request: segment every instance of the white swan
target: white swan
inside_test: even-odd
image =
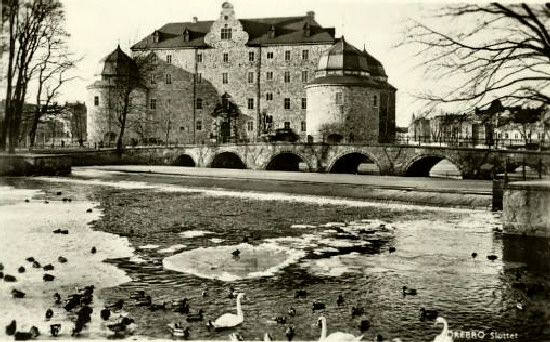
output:
[[[439,316],[436,320],[435,324],[442,323],[443,325],[443,331],[439,335],[434,338],[433,342],[453,342],[453,338],[449,335],[448,330],[448,326],[447,322],[444,318],[440,317]]]
[[[241,307],[241,300],[244,296],[244,293],[239,293],[237,296],[237,314],[230,313],[226,313],[221,316],[213,322],[209,321],[209,325],[213,326],[215,328],[224,328],[233,327],[238,325],[242,323],[244,319],[243,314]]]
[[[322,325],[322,329],[321,336],[319,340],[320,341],[324,342],[335,341],[360,341],[364,335],[357,336],[357,337],[351,334],[339,332],[333,333],[328,336],[326,335],[327,333],[327,329],[326,318],[324,317],[319,317],[318,321],[320,321]]]

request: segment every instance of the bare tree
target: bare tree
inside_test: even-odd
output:
[[[550,105],[550,36],[549,32],[550,14],[550,4],[481,3],[481,4],[445,5],[433,18],[447,24],[439,28],[416,21],[412,21],[405,34],[405,41],[400,45],[413,45],[416,49],[416,55],[427,68],[426,72],[441,80],[453,80],[451,89],[442,93],[427,93],[418,95],[430,103],[456,103],[462,105],[465,111],[470,110],[477,106],[485,106],[495,99],[500,99],[508,105],[535,102]]]
[[[63,9],[61,3],[57,0],[29,0],[25,1],[13,0],[7,0],[7,6],[2,7],[7,11],[2,21],[7,23],[8,47],[9,51],[7,61],[5,119],[0,140],[0,149],[5,150],[7,140],[9,144],[9,152],[14,153],[19,141],[20,132],[24,103],[27,92],[28,85],[33,75],[33,62],[44,38],[49,34],[51,26],[47,25],[48,19],[63,16]]]
[[[72,103],[68,103],[64,106],[71,111],[71,129],[72,135],[78,139],[79,145],[81,147],[83,147],[84,138],[86,134],[86,117],[87,111],[85,103],[76,101],[78,102]]]

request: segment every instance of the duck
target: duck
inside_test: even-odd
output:
[[[66,257],[60,256],[59,255],[58,260],[60,263],[66,263],[68,260]]]
[[[51,324],[50,327],[50,335],[54,337],[57,337],[59,333],[61,328],[61,324],[57,323],[58,324]]]
[[[25,203],[29,203],[31,201],[29,199],[25,199],[24,201]]]
[[[15,276],[7,274],[4,274],[4,278],[3,276],[4,281],[9,282],[16,282],[17,280]]]
[[[436,310],[427,310],[421,306],[420,311],[421,318],[425,319],[434,320],[438,317],[438,311]]]
[[[272,336],[268,333],[266,333],[265,332],[263,341],[273,341],[273,340]]]
[[[31,256],[31,257],[26,258],[26,260],[30,262],[34,262],[35,261],[34,257]]]
[[[417,290],[413,288],[408,288],[407,286],[403,286],[402,291],[404,296],[405,295],[417,295]]]
[[[71,336],[79,336],[82,331],[85,324],[85,323],[79,320],[77,320],[74,325],[74,326],[72,330]]]
[[[295,295],[295,298],[305,298],[307,294],[305,290],[298,290]]]
[[[435,325],[439,324],[443,324],[443,329],[441,333],[437,336],[434,338],[433,342],[453,342],[453,340],[452,336],[449,336],[448,329],[448,325],[446,320],[442,317],[438,317],[436,320]]]
[[[196,312],[188,312],[186,320],[189,322],[198,321],[202,321],[203,319],[203,311],[204,310],[200,309]]]
[[[54,313],[52,309],[48,308],[45,313],[45,316],[46,320],[49,320],[53,317]]]
[[[324,317],[319,317],[318,322],[318,324],[320,324],[322,328],[321,336],[319,340],[320,341],[326,342],[331,341],[360,341],[363,337],[363,335],[357,336],[355,336],[351,334],[346,333],[338,332],[333,333],[327,336],[327,329],[326,318]]]
[[[339,294],[341,295],[338,295],[337,302],[337,306],[341,306],[344,302],[343,295]]]
[[[312,305],[312,310],[313,312],[317,310],[323,310],[327,307],[326,306],[325,304],[320,302],[314,301]]]
[[[37,261],[35,261],[37,260],[33,261],[33,266],[31,267],[36,268],[42,268],[41,264]]]
[[[139,290],[132,292],[130,295],[130,299],[134,299],[135,300],[144,298],[146,295],[145,291],[143,290]]]
[[[17,327],[16,321],[14,320],[13,320],[5,327],[5,331],[6,335],[10,336],[15,334]]]
[[[11,290],[11,293],[14,298],[23,298],[25,295],[25,293],[14,288],[14,289]]]
[[[90,208],[89,207],[86,211],[86,213],[91,213],[94,211]]]
[[[352,318],[356,316],[360,316],[364,314],[364,308],[362,307],[354,307],[356,306],[352,307],[351,312]]]
[[[139,306],[149,306],[153,303],[152,302],[151,296],[146,296],[146,297],[138,299],[136,299],[136,305]]]
[[[359,327],[359,329],[362,333],[368,331],[368,330],[370,327],[370,321],[366,320],[361,320],[361,321],[358,327]]]
[[[491,255],[487,256],[487,260],[488,259],[491,261],[495,261],[498,257],[495,255]]]
[[[117,311],[121,310],[124,304],[124,301],[121,299],[118,300],[118,301],[111,305],[105,307],[112,311]]]
[[[4,278],[4,274],[1,270],[0,272],[0,279],[3,279]]]
[[[283,317],[279,316],[278,317],[274,317],[273,320],[274,321],[278,324],[286,324],[287,320],[287,317]]]
[[[18,272],[20,273],[24,273],[25,272],[25,268],[22,266],[18,268]]]
[[[136,322],[132,319],[127,317],[121,317],[119,321],[119,322],[107,325],[108,328],[117,335],[126,332],[127,328],[132,324]]]
[[[229,337],[230,341],[244,341],[244,337],[240,334],[236,332],[234,333],[229,334]]]
[[[56,306],[57,305],[61,304],[61,296],[57,293],[56,292],[53,296]]]
[[[236,249],[236,250],[232,252],[232,254],[234,257],[238,257],[239,256],[241,252],[240,253],[239,249]]]
[[[3,263],[0,262],[0,271],[3,271],[4,269],[4,267]]]
[[[97,250],[95,246],[93,246],[91,250],[92,255],[93,254],[96,254],[97,252]]]
[[[85,305],[78,311],[77,316],[78,314],[78,320],[83,321],[81,322],[87,323],[91,321],[91,314],[93,313],[93,309],[86,305]]]
[[[111,311],[106,307],[101,310],[100,311],[100,318],[105,321],[108,321],[111,315]]]
[[[81,288],[80,287],[76,287],[77,292],[83,296],[89,296],[93,295],[95,287],[94,285],[89,285]]]
[[[293,317],[296,315],[296,309],[292,307],[291,306],[288,310],[288,314]]]
[[[287,338],[288,341],[292,341],[293,338],[295,333],[294,330],[294,326],[288,326],[286,330],[285,329],[285,334]]]
[[[29,332],[15,332],[15,335],[14,333],[15,340],[20,340],[18,341],[25,340],[29,340],[34,338],[38,336],[39,334],[38,328],[36,326],[32,326]]]
[[[55,269],[53,265],[49,264],[47,266],[46,264],[43,268],[44,271],[51,271]]]
[[[50,274],[47,274],[47,273],[43,275],[43,280],[46,281],[53,281],[55,278],[55,276]]]
[[[236,304],[237,314],[231,313],[226,313],[221,316],[213,322],[209,321],[208,325],[213,327],[216,329],[232,327],[238,326],[242,323],[244,319],[242,310],[241,305],[241,301],[244,296],[245,298],[245,293],[238,293],[237,295]]]
[[[189,337],[189,327],[183,327],[181,322],[175,322],[177,323],[173,323],[169,324],[170,329],[171,333],[174,337],[182,337],[186,339]]]
[[[174,312],[178,312],[184,314],[185,312],[185,314],[189,312],[189,307],[188,300],[187,298],[183,298],[185,299],[175,300],[172,303],[173,310]]]
[[[394,253],[396,250],[396,248],[392,246],[388,248],[390,249],[388,250],[390,254]]]
[[[476,252],[472,252],[474,253],[471,253],[471,256],[474,260],[476,258],[478,254]]]

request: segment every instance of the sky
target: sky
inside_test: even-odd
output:
[[[394,1],[387,2],[364,0],[279,0],[275,1],[253,0],[232,0],[237,18],[250,18],[300,16],[314,10],[316,21],[324,27],[335,27],[337,37],[344,36],[347,42],[361,49],[365,47],[368,52],[382,62],[388,75],[390,83],[397,88],[396,119],[397,126],[408,126],[412,113],[422,110],[422,103],[415,101],[413,95],[423,81],[423,72],[416,67],[418,61],[412,61],[412,52],[394,46],[402,40],[407,18],[419,18],[425,15],[428,4],[409,3]],[[218,18],[223,0],[60,0],[65,4],[67,30],[71,35],[69,43],[73,53],[82,58],[74,72],[80,78],[67,84],[62,91],[61,101],[86,101],[86,86],[92,83],[100,61],[119,45],[129,55],[131,46],[166,23],[192,21],[193,16],[201,20],[214,20]]]

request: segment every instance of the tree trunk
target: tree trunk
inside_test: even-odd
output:
[[[36,135],[36,131],[38,124],[38,117],[39,117],[37,113],[35,113],[29,134],[29,150],[33,150],[31,149],[34,148]]]

